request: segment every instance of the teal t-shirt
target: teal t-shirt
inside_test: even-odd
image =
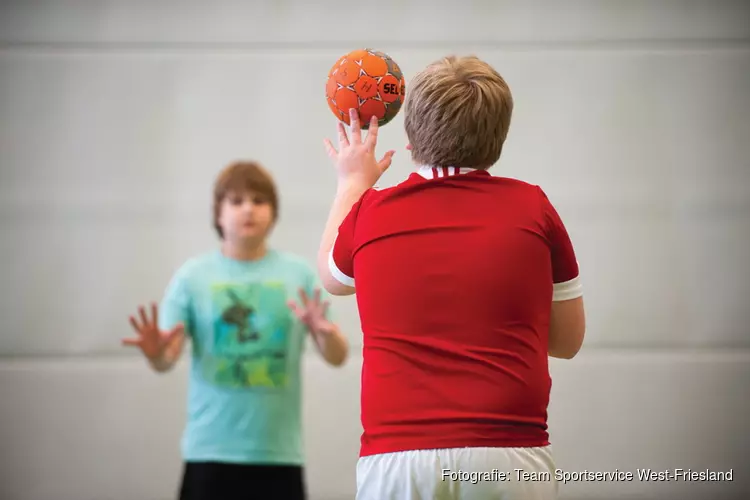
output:
[[[303,288],[310,295],[319,284],[316,273],[303,259],[288,253],[271,250],[258,261],[236,261],[217,251],[190,259],[176,273],[169,285],[160,308],[160,327],[167,330],[179,321],[185,324],[192,348],[186,425],[182,440],[182,454],[185,461],[215,461],[250,464],[254,463],[302,465],[304,461],[302,433],[300,364],[307,332],[287,306],[288,299],[300,302],[298,289]]]

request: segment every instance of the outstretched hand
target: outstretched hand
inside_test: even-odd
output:
[[[378,129],[378,121],[376,117],[372,117],[366,138],[363,142],[358,110],[351,108],[350,112],[351,138],[348,137],[343,123],[338,121],[338,151],[328,139],[323,140],[328,154],[333,161],[337,171],[340,183],[354,184],[361,188],[368,189],[374,186],[383,173],[390,167],[395,150],[388,150],[380,161],[376,160],[375,151],[377,145]]]
[[[300,302],[298,305],[294,300],[289,300],[287,304],[290,309],[294,314],[307,328],[314,336],[322,333],[331,332],[333,324],[326,319],[326,315],[329,305],[327,301],[321,302],[321,289],[315,289],[312,299],[310,298],[304,289],[299,289]]]
[[[134,316],[130,316],[130,324],[137,333],[138,337],[122,339],[122,345],[129,346],[138,347],[149,360],[158,360],[162,358],[173,340],[185,334],[183,324],[179,324],[170,330],[166,331],[161,331],[158,327],[158,305],[151,303],[151,317],[149,318],[143,306],[139,306],[140,324]]]

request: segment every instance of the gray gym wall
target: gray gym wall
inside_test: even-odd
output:
[[[312,259],[336,184],[321,140],[335,137],[335,121],[324,100],[325,77],[334,60],[351,50],[368,45],[392,54],[409,78],[427,63],[445,54],[476,54],[493,64],[507,79],[515,96],[515,111],[505,153],[493,172],[541,184],[566,220],[581,263],[589,321],[585,348],[573,361],[552,361],[551,435],[559,467],[569,472],[651,469],[735,470],[733,483],[665,482],[575,482],[560,487],[562,499],[740,498],[749,493],[750,272],[750,3],[745,1],[552,1],[373,2],[85,1],[4,1],[0,7],[0,260],[2,267],[0,314],[0,498],[7,500],[163,500],[173,497],[180,473],[179,440],[184,420],[186,363],[167,376],[154,375],[135,352],[122,350],[119,339],[130,334],[127,317],[140,302],[159,298],[170,275],[187,258],[217,244],[209,222],[211,182],[219,169],[235,158],[254,158],[266,164],[277,177],[282,197],[282,218],[272,243]],[[345,368],[329,369],[312,353],[305,361],[305,420],[311,499],[353,499],[359,432],[360,335],[354,298],[335,301],[335,310],[354,347]],[[393,185],[410,172],[402,115],[381,131],[380,148],[399,151],[382,184]]]

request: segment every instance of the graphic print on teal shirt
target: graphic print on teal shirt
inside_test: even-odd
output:
[[[277,282],[262,282],[258,283],[218,283],[211,286],[213,325],[212,335],[202,363],[203,376],[210,382],[223,387],[258,389],[278,389],[286,387],[288,380],[288,371],[290,336],[293,324],[291,314],[286,304],[287,294],[283,285]]]

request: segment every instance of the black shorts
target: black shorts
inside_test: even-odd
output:
[[[273,465],[250,465],[210,462],[187,462],[184,466],[182,481],[178,500],[306,500],[306,493],[303,468],[299,466]]]

